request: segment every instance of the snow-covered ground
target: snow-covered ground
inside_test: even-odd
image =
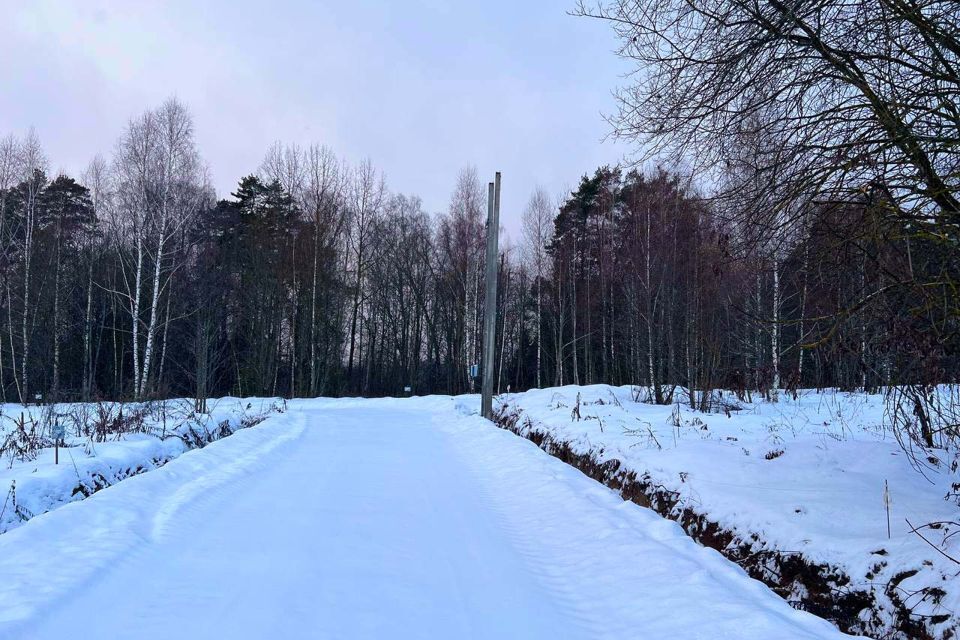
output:
[[[900,582],[896,592],[918,616],[941,616],[938,632],[956,631],[956,614],[960,613],[960,568],[911,531],[910,524],[958,521],[958,504],[944,498],[958,479],[948,460],[925,459],[918,469],[884,427],[884,397],[830,392],[804,392],[797,400],[785,395],[777,402],[738,403],[742,409],[709,415],[680,406],[660,406],[639,402],[633,388],[599,385],[586,387],[564,387],[500,396],[501,407],[519,414],[518,427],[550,434],[551,440],[568,443],[575,453],[591,455],[602,462],[613,459],[678,496],[677,512],[687,506],[754,545],[786,553],[800,552],[806,559],[840,568],[853,580],[850,588],[872,591],[883,607],[889,582],[915,570]],[[960,536],[954,536],[941,548],[955,558],[960,557]],[[927,530],[923,534],[939,546],[949,529]],[[884,493],[888,487],[890,501],[889,538]],[[937,587],[932,596],[918,592],[922,587]],[[579,396],[579,421],[575,416]]]
[[[158,469],[125,480],[90,497],[36,517],[0,537],[0,637],[38,639],[68,637],[111,638],[652,638],[823,639],[844,637],[825,621],[794,609],[714,551],[696,545],[679,526],[629,502],[524,440],[477,417],[477,398],[432,397],[400,400],[315,400],[290,402],[288,411],[200,449],[190,451]]]
[[[281,408],[282,401],[275,399],[251,399],[226,398],[209,402],[209,414],[194,414],[190,400],[171,400],[149,404],[139,403],[62,404],[24,407],[18,404],[0,404],[0,520],[0,533],[20,526],[29,519],[70,502],[81,500],[100,489],[142,472],[159,467],[189,450],[259,420],[268,413]],[[53,448],[56,424],[63,428],[60,450]],[[98,424],[103,430],[96,434]]]

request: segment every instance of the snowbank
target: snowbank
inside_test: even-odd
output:
[[[255,424],[280,405],[277,400],[226,398],[212,403],[210,414],[194,414],[190,400],[173,400],[150,404],[136,403],[66,404],[26,408],[16,404],[0,405],[0,441],[6,445],[0,457],[0,490],[3,494],[0,510],[0,534],[15,528],[32,518],[68,503],[83,499],[124,479],[161,466],[191,449],[200,447],[242,428]],[[58,453],[53,448],[56,425],[63,426],[64,434]]]
[[[947,638],[956,633],[955,613],[960,611],[960,568],[910,530],[911,525],[957,521],[958,505],[944,499],[957,479],[947,463],[931,456],[919,471],[883,426],[883,397],[858,394],[804,392],[798,399],[782,398],[780,402],[737,403],[731,395],[731,410],[718,414],[697,413],[679,405],[659,406],[638,402],[635,388],[598,385],[537,390],[499,397],[498,422],[617,489],[626,497],[679,521],[697,539],[723,553],[772,586],[796,607],[813,609],[848,631],[878,636],[895,631],[901,636]],[[960,557],[960,540],[944,540],[948,530],[925,530],[925,536],[954,557]],[[884,494],[887,487],[891,505],[889,538]],[[834,611],[822,610],[824,600],[843,604]]]
[[[198,497],[255,470],[280,453],[283,445],[299,437],[303,430],[303,417],[286,414],[273,417],[256,428],[243,429],[202,449],[188,451],[160,469],[130,478],[111,490],[99,492],[83,502],[73,503],[32,519],[27,525],[0,535],[0,594],[0,637],[18,636],[17,631],[23,624],[45,618],[57,601],[75,596],[102,576],[166,536],[170,520]],[[125,606],[119,599],[131,597],[124,595],[99,602],[95,615],[100,618],[110,618]],[[140,575],[138,582],[126,584],[127,592],[135,594],[139,583],[150,583],[150,576]],[[165,557],[167,566],[178,566],[174,555]],[[102,636],[107,637],[140,637],[131,629],[126,636]],[[82,625],[74,628],[86,638]]]

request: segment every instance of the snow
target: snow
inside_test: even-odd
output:
[[[226,421],[232,431],[246,420],[254,421],[278,406],[276,399],[250,399],[226,398],[210,402],[211,412],[204,415],[194,414],[189,400],[166,401],[162,418],[159,411],[145,411],[144,433],[109,434],[106,441],[100,442],[79,432],[72,423],[74,417],[87,420],[87,424],[96,420],[96,407],[91,404],[63,404],[41,407],[26,407],[16,404],[0,405],[0,441],[14,430],[18,421],[28,423],[51,444],[50,422],[70,423],[58,454],[60,464],[55,464],[57,454],[51,445],[39,450],[34,460],[20,460],[5,454],[0,472],[0,533],[20,526],[30,518],[83,498],[106,485],[111,485],[135,474],[162,466],[191,448],[187,434],[189,428],[206,432],[214,431],[220,423]],[[107,403],[100,406],[107,416],[116,417],[121,410],[119,403]],[[122,406],[126,416],[146,406],[130,403]]]
[[[477,417],[477,398],[430,397],[413,399],[296,401],[261,424],[182,455],[160,468],[125,480],[90,497],[39,516],[0,537],[0,638],[44,639],[61,637],[228,638],[652,638],[825,639],[845,637],[824,621],[794,609],[714,551],[698,546],[675,524],[633,504],[523,440]]]
[[[957,505],[944,498],[958,478],[946,459],[916,467],[884,426],[883,396],[832,392],[802,392],[797,399],[782,394],[778,402],[740,402],[741,410],[709,415],[680,406],[659,406],[636,401],[635,388],[598,385],[584,387],[561,387],[500,396],[500,403],[520,412],[519,426],[551,434],[552,440],[568,443],[576,454],[592,454],[599,460],[619,459],[625,467],[680,495],[677,511],[688,506],[748,541],[755,534],[765,549],[802,553],[807,559],[841,568],[852,580],[851,588],[873,590],[883,606],[890,606],[883,589],[900,572],[916,570],[917,574],[901,582],[903,595],[925,586],[939,586],[947,593],[939,603],[912,598],[915,615],[951,615],[960,610],[960,581],[957,567],[911,531],[907,519],[915,526],[937,521],[956,521]],[[887,516],[884,501],[885,482],[889,487],[891,537],[887,537]],[[952,539],[944,550],[960,558],[960,540]],[[944,534],[927,530],[926,536],[939,544]],[[581,420],[572,416],[579,394]],[[953,626],[952,617],[941,626]]]

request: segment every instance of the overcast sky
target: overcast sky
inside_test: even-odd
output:
[[[304,0],[271,3],[224,0],[147,2],[130,0],[38,1],[2,0],[4,20],[0,23],[0,134],[21,134],[34,125],[54,169],[77,174],[97,151],[108,156],[128,119],[174,95],[186,103],[194,116],[197,140],[220,196],[228,195],[240,177],[255,171],[272,141],[327,144],[351,163],[368,157],[385,172],[390,190],[421,196],[428,211],[445,211],[458,171],[465,165],[475,165],[485,181],[498,169],[503,172],[503,224],[516,239],[520,211],[536,183],[556,196],[576,184],[579,176],[601,164],[619,162],[627,148],[601,141],[610,129],[601,116],[614,110],[611,94],[625,69],[612,53],[616,42],[607,24],[566,15],[574,1]]]

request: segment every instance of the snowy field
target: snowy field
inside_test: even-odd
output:
[[[930,628],[942,634],[956,633],[956,616],[960,609],[960,567],[912,532],[908,521],[916,526],[932,522],[957,522],[958,504],[945,498],[959,478],[950,461],[924,455],[920,467],[913,465],[890,432],[884,430],[884,397],[832,392],[805,392],[797,399],[784,395],[779,402],[744,403],[728,398],[741,409],[715,414],[697,413],[682,405],[660,406],[640,402],[633,388],[599,385],[538,390],[499,397],[502,409],[519,414],[518,427],[550,434],[552,441],[568,443],[573,451],[604,461],[614,459],[677,496],[677,512],[688,507],[763,549],[802,554],[806,559],[840,568],[852,581],[848,588],[872,591],[881,607],[889,607],[888,585],[918,619],[941,621]],[[924,535],[952,557],[960,557],[960,536],[949,537],[950,529],[924,529]],[[884,493],[888,489],[890,535]]]
[[[0,537],[0,637],[38,639],[68,637],[111,638],[651,638],[824,639],[845,637],[824,621],[794,609],[717,552],[697,545],[675,524],[629,502],[528,442],[477,417],[477,398],[434,397],[398,400],[296,400],[258,425],[183,454],[163,466],[36,517]]]

